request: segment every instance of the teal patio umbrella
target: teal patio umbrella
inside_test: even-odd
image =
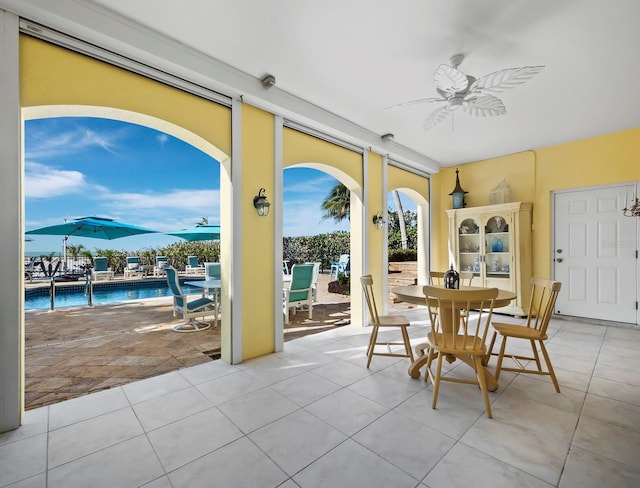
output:
[[[85,237],[110,240],[119,238],[148,233],[156,233],[157,231],[130,224],[120,222],[106,218],[92,216],[76,219],[66,222],[36,229],[25,232],[25,234],[34,235],[59,235],[64,236],[63,240],[64,250],[64,262],[66,268],[66,256],[67,258],[66,246],[68,237],[72,236]]]
[[[195,227],[190,229],[185,229],[173,232],[169,232],[166,234],[182,238],[188,241],[216,240],[220,239],[220,225],[199,224]]]

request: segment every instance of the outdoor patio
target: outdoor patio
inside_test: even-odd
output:
[[[25,313],[26,338],[25,343],[25,404],[27,409],[31,409],[195,365],[216,359],[220,349],[220,327],[214,327],[198,333],[176,333],[170,329],[182,321],[181,317],[172,317],[171,298],[156,298],[125,303],[50,311]],[[306,312],[298,312],[285,327],[284,337],[285,341],[347,325],[350,319],[349,296],[331,294],[327,292],[328,274],[320,274],[318,281],[318,300],[313,307],[313,319],[309,320]],[[399,303],[390,305],[396,311],[408,308],[406,304]]]

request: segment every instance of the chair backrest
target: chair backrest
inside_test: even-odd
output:
[[[108,271],[108,257],[102,256],[97,256],[93,258],[94,262],[94,270],[97,271]]]
[[[204,266],[205,268],[205,280],[220,280],[221,276],[220,263],[218,262],[205,262]]]
[[[436,286],[424,286],[423,291],[429,311],[434,341],[436,346],[448,350],[464,350],[481,340],[484,345],[490,325],[495,299],[498,294],[498,288],[487,288],[472,290],[448,289]],[[455,338],[462,335],[462,338]]]
[[[534,328],[539,331],[543,337],[546,333],[547,328],[554,309],[557,297],[561,288],[561,282],[533,277],[531,280],[532,289],[526,325],[528,327]]]
[[[167,257],[165,256],[156,256],[156,266],[160,269],[162,269],[166,267],[167,265]]]
[[[370,320],[370,325],[379,325],[379,317],[376,304],[375,299],[373,292],[373,280],[372,275],[364,275],[360,279],[369,312]]]
[[[461,286],[471,286],[474,276],[473,272],[469,271],[462,271],[459,273],[460,285]]]
[[[127,256],[126,260],[127,264],[127,268],[131,270],[132,269],[136,269],[140,266],[140,261],[138,256]]]
[[[444,272],[434,271],[430,271],[429,274],[429,283],[434,286],[439,285],[437,286],[442,286],[444,282]]]
[[[198,256],[188,256],[188,264],[191,268],[195,268],[199,267]]]
[[[320,267],[321,263],[319,262],[307,262],[304,264],[309,264],[314,266],[313,270],[312,281],[312,285],[315,285],[319,276]]]
[[[350,254],[341,254],[338,263],[338,267],[340,272],[348,272],[350,269]]]
[[[313,276],[314,264],[294,264],[291,270],[291,282],[289,292],[288,301],[291,302],[301,301],[307,299],[311,293],[311,287]]]
[[[172,266],[167,265],[163,268],[166,272],[166,277],[168,286],[174,298],[175,304],[181,307],[184,306],[184,295],[180,285],[178,275],[176,271]]]

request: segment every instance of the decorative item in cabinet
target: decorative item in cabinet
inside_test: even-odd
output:
[[[461,271],[472,271],[474,275],[474,286],[495,287],[515,292],[517,297],[509,306],[500,308],[497,312],[522,316],[526,315],[530,290],[530,280],[532,271],[531,258],[531,235],[532,207],[531,203],[514,202],[504,204],[448,210],[446,212],[449,218],[449,251],[455,267]]]

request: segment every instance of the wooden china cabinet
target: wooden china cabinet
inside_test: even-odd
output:
[[[496,309],[496,312],[522,316],[527,315],[532,271],[532,203],[514,202],[486,206],[447,210],[449,222],[449,254],[454,261],[451,263],[457,271],[472,271],[474,275],[472,286],[493,287],[513,291],[518,295],[509,306]]]

